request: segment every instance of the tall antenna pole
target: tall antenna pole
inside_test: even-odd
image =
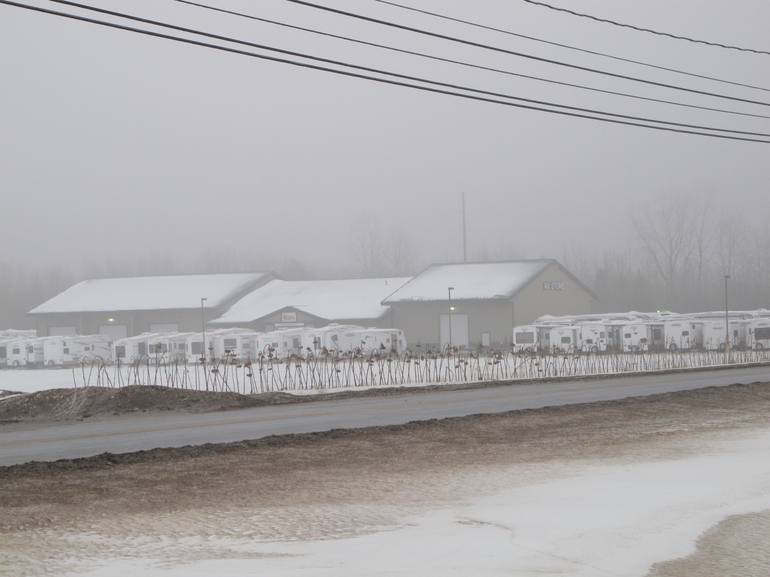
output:
[[[206,297],[201,297],[201,312],[202,334],[202,357],[201,357],[203,368],[206,390],[208,392],[208,375],[206,367],[206,330],[205,309]]]
[[[465,193],[463,190],[462,195],[462,232],[463,254],[463,263],[467,262],[467,237],[466,216],[466,212]]]

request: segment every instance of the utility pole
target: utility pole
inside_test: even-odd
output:
[[[462,195],[462,232],[463,254],[463,263],[467,262],[467,233],[466,210],[465,193],[463,190]]]
[[[208,299],[205,297],[201,297],[201,311],[202,333],[202,360],[206,391],[208,391],[208,375],[206,367],[206,332],[205,309],[205,303]]]
[[[730,278],[730,274],[724,274],[724,297],[725,301],[724,305],[725,311],[725,364],[729,363],[730,336],[729,323],[729,315],[728,292],[728,281]]]
[[[452,346],[452,315],[454,308],[452,304],[452,292],[454,289],[454,287],[448,287],[448,323],[449,349],[451,354]]]

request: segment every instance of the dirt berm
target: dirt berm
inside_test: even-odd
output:
[[[139,412],[181,411],[186,412],[206,412],[294,402],[304,400],[300,397],[284,393],[265,393],[257,395],[246,395],[228,392],[210,392],[151,386],[129,386],[120,388],[93,387],[54,389],[11,397],[0,401],[0,424],[36,421],[54,421],[77,420]]]

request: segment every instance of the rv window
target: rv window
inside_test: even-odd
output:
[[[653,339],[660,339],[662,336],[662,329],[658,328],[654,328],[652,333]]]
[[[623,338],[630,339],[632,335],[630,334],[632,333],[625,333]]]
[[[585,343],[589,345],[593,344],[593,339],[585,339]]]
[[[124,358],[125,356],[125,346],[123,345],[119,345],[115,347],[115,354],[117,358]]]
[[[765,340],[770,339],[770,327],[757,327],[754,332],[754,336],[756,340]]]
[[[201,341],[191,342],[191,353],[194,355],[198,355],[202,354],[203,349],[203,345]]]
[[[689,331],[682,331],[681,335],[685,337],[690,335]]]
[[[641,338],[640,341],[640,343],[645,344],[647,343],[648,339],[646,338]]]
[[[18,348],[14,348],[13,350],[12,348],[12,353],[16,355],[18,355],[20,353],[20,349]]]
[[[26,352],[29,353],[33,353],[34,351],[33,345],[32,347],[31,345],[26,347]]]
[[[0,347],[0,358],[7,358],[7,349],[4,345],[3,347]]]
[[[69,349],[70,348],[67,347],[63,348],[63,354],[67,355],[68,353],[69,355]]]
[[[516,342],[519,344],[533,344],[535,341],[535,332],[520,332],[516,334]]]
[[[564,344],[570,344],[571,342],[571,338],[568,336],[565,336],[561,337],[561,343]]]
[[[232,351],[236,348],[237,340],[234,338],[228,338],[224,340],[224,347],[226,352]]]

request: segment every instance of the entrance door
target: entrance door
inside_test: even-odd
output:
[[[450,344],[450,316],[451,318],[451,345],[458,347],[467,347],[469,343],[469,320],[467,314],[440,314],[440,340],[442,348]]]

